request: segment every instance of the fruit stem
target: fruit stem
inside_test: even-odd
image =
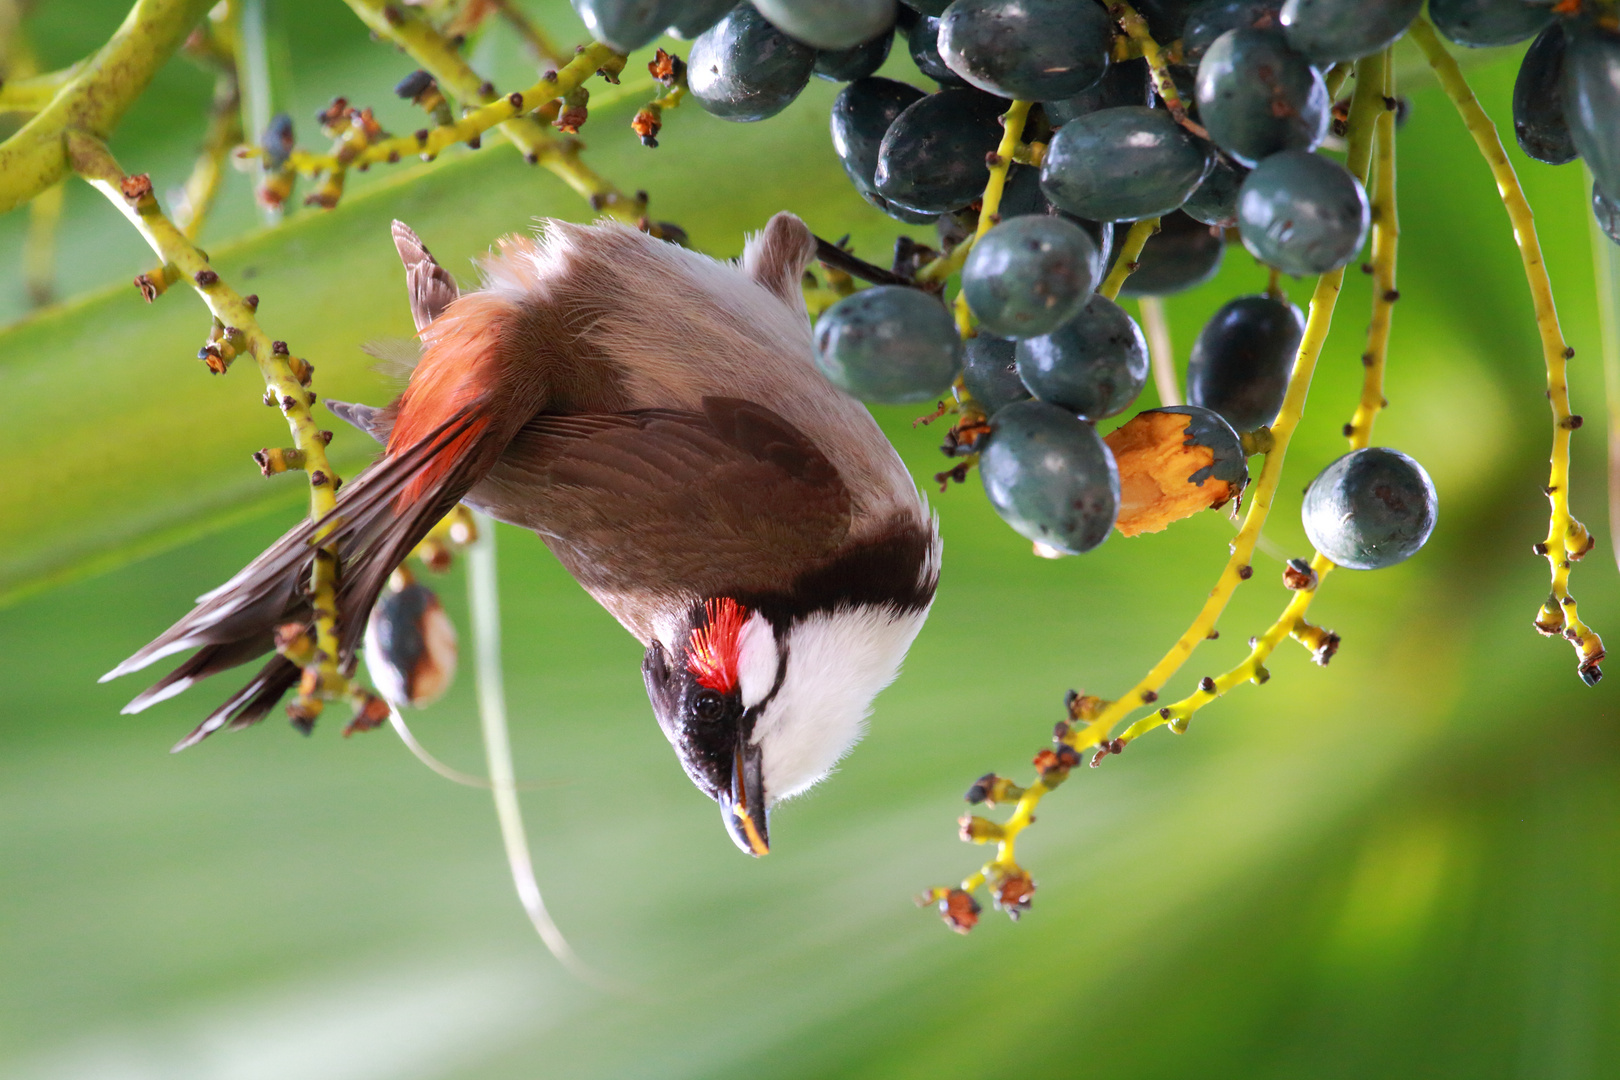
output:
[[[1187,130],[1203,139],[1209,139],[1207,130],[1190,119],[1171,74],[1165,52],[1152,38],[1145,19],[1128,3],[1119,0],[1109,5],[1109,12],[1131,41],[1137,44],[1148,63],[1154,78],[1154,85],[1167,110],[1176,121]]]
[[[1169,326],[1162,297],[1142,296],[1137,301],[1148,345],[1153,377],[1161,406],[1180,406],[1182,402]]]
[[[1287,447],[1301,418],[1317,360],[1328,335],[1345,271],[1343,267],[1320,276],[1312,297],[1308,319],[1281,411],[1269,428],[1274,445],[1266,453],[1249,508],[1227,564],[1198,617],[1164,657],[1131,692],[1104,710],[1091,724],[1072,733],[1066,741],[1080,750],[1105,741],[1112,726],[1139,703],[1155,701],[1158,691],[1211,632],[1238,585],[1251,574],[1250,560],[1279,484]],[[1244,681],[1262,678],[1263,662],[1303,617],[1319,588],[1296,593],[1279,619],[1256,639],[1244,661],[1220,677],[1203,682],[1197,692],[1137,721],[1118,738],[1124,744],[1167,722],[1179,733],[1195,711]],[[1389,112],[1384,107],[1384,72],[1388,65],[1388,50],[1359,60],[1349,122],[1349,151],[1345,166],[1362,182],[1369,173],[1377,118]],[[1311,562],[1319,581],[1330,571],[1332,564],[1318,553]]]
[[[1561,332],[1550,283],[1534,224],[1534,216],[1495,127],[1473,93],[1456,62],[1425,18],[1418,16],[1409,32],[1425,55],[1491,171],[1513,229],[1534,307],[1547,370],[1547,394],[1554,422],[1549,478],[1545,489],[1550,505],[1548,537],[1535,549],[1546,557],[1551,571],[1551,595],[1538,613],[1535,624],[1544,635],[1560,634],[1572,643],[1578,654],[1578,674],[1591,686],[1602,676],[1599,666],[1605,652],[1599,635],[1581,621],[1569,585],[1570,567],[1591,548],[1591,536],[1571,514],[1569,506],[1570,464],[1570,437],[1580,420],[1570,412],[1567,376],[1568,361],[1573,355]]]
[[[1110,300],[1116,299],[1125,281],[1138,267],[1141,254],[1148,239],[1158,231],[1160,219],[1155,217],[1140,220],[1132,224],[1116,258],[1112,269],[1097,291]]]
[[[977,225],[972,239],[961,244],[950,254],[953,258],[961,250],[963,262],[972,245],[1000,221],[999,209],[1009,170],[1021,140],[1032,102],[1015,99],[1003,116],[1003,136],[994,154],[988,159],[989,177],[981,198]],[[952,308],[962,338],[973,336],[973,321],[963,292],[959,289]]]
[[[1346,431],[1351,450],[1361,449],[1369,446],[1376,417],[1385,405],[1383,383],[1394,304],[1399,297],[1396,287],[1397,251],[1399,231],[1396,196],[1394,64],[1387,62],[1384,66],[1383,107],[1375,122],[1375,146],[1377,167],[1371,209],[1372,228],[1370,269],[1374,280],[1372,313],[1367,336],[1367,346],[1362,358],[1365,370],[1360,400]]]

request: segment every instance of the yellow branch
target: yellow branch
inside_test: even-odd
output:
[[[1140,220],[1132,224],[1116,256],[1112,270],[1097,291],[1111,300],[1116,299],[1126,280],[1138,267],[1141,254],[1149,238],[1159,231],[1160,218],[1154,217]]]
[[[617,55],[604,45],[593,44],[562,69],[550,73],[523,91],[495,97],[491,101],[468,112],[457,121],[404,136],[392,137],[367,144],[358,152],[342,160],[336,155],[294,151],[288,160],[300,174],[308,176],[350,168],[364,168],[377,163],[394,162],[412,154],[430,161],[451,146],[477,139],[490,129],[520,120],[538,127],[539,123],[530,115],[534,110],[580,86],[608,59]],[[546,139],[552,142],[559,141],[540,128]],[[249,156],[257,156],[257,151],[250,151]]]
[[[978,220],[972,240],[958,245],[963,262],[972,246],[1000,221],[999,207],[1015,151],[1019,145],[1032,103],[1028,101],[1014,100],[1003,117],[1004,132],[998,148],[989,160],[989,177],[981,198]],[[959,331],[964,338],[972,336],[973,322],[964,294],[959,290],[954,303],[954,312]]]
[[[63,179],[70,168],[64,135],[71,128],[105,139],[161,67],[215,0],[138,0],[106,45],[68,79],[51,101],[0,146],[0,213],[7,212]]]
[[[1496,129],[1468,85],[1458,65],[1426,19],[1420,16],[1413,24],[1409,34],[1421,48],[1488,165],[1513,228],[1532,299],[1547,372],[1547,393],[1553,420],[1553,440],[1546,493],[1550,503],[1548,536],[1536,549],[1547,558],[1551,572],[1551,594],[1539,611],[1534,625],[1545,635],[1563,635],[1577,650],[1579,676],[1591,686],[1599,680],[1604,650],[1600,637],[1581,620],[1569,586],[1571,564],[1593,547],[1593,536],[1570,512],[1569,502],[1571,434],[1581,423],[1570,411],[1567,377],[1568,361],[1573,355],[1561,333],[1549,278],[1536,233],[1534,217]]]
[[[1374,421],[1384,406],[1384,377],[1394,302],[1398,300],[1396,264],[1399,229],[1396,195],[1396,154],[1394,99],[1394,64],[1385,64],[1383,93],[1386,106],[1376,120],[1375,132],[1377,171],[1371,202],[1371,265],[1373,272],[1373,303],[1367,338],[1367,347],[1362,357],[1365,370],[1360,400],[1345,432],[1352,450],[1367,447],[1370,443]]]
[[[1270,427],[1271,447],[1265,454],[1261,474],[1252,489],[1251,502],[1226,566],[1199,614],[1172,648],[1127,695],[1105,707],[1093,722],[1071,734],[1067,741],[1078,750],[1105,742],[1111,729],[1137,707],[1156,702],[1159,690],[1211,633],[1235,589],[1251,575],[1250,561],[1279,484],[1287,448],[1302,415],[1317,360],[1328,335],[1344,275],[1342,268],[1320,276],[1312,298],[1307,322],[1283,404],[1276,421]],[[1380,52],[1359,62],[1357,85],[1350,115],[1350,148],[1346,165],[1358,179],[1365,179],[1369,170],[1376,118],[1383,110],[1382,73],[1388,55]],[[1130,728],[1129,739],[1176,717],[1168,707]]]
[[[1190,119],[1169,69],[1169,58],[1151,36],[1146,21],[1129,3],[1115,2],[1109,5],[1110,13],[1132,42],[1139,47],[1152,72],[1155,88],[1169,113],[1183,127],[1202,138],[1208,139],[1208,133],[1203,127]]]
[[[378,36],[399,46],[448,93],[474,108],[513,109],[509,98],[500,100],[492,84],[485,81],[468,65],[454,45],[436,30],[416,7],[377,0],[345,0],[349,7]],[[500,129],[531,163],[540,164],[590,201],[593,208],[634,224],[644,215],[645,205],[638,199],[625,195],[579,160],[579,141],[557,137],[535,119],[514,110],[498,121]],[[586,52],[604,47],[588,46]],[[598,55],[615,56],[609,51]]]
[[[126,176],[101,140],[85,132],[69,131],[64,139],[73,169],[111,201],[141,234],[165,266],[173,267],[177,275],[188,280],[216,319],[225,348],[236,349],[235,342],[252,354],[268,391],[265,399],[281,408],[310,481],[310,518],[320,521],[335,509],[339,477],[328,461],[326,447],[330,434],[319,431],[309,410],[316,397],[307,387],[310,365],[292,357],[284,343],[272,341],[256,320],[256,304],[237,294],[211,267],[205,255],[161,211],[146,175]],[[335,591],[338,567],[334,554],[322,547],[313,562],[311,589],[316,614],[316,653],[305,674],[305,696],[294,704],[313,716],[320,708],[311,695],[332,696],[351,694],[353,689],[338,667]]]
[[[1383,103],[1373,125],[1378,177],[1372,207],[1371,263],[1374,279],[1373,312],[1363,359],[1365,370],[1361,398],[1352,421],[1345,428],[1352,450],[1369,446],[1374,420],[1383,406],[1383,378],[1396,291],[1397,219],[1394,120],[1394,64],[1385,62],[1381,78]],[[1292,636],[1310,650],[1318,663],[1326,666],[1338,647],[1338,636],[1306,622],[1304,618],[1321,584],[1335,567],[1329,559],[1317,551],[1309,562],[1315,583],[1296,592],[1278,619],[1251,643],[1250,652],[1241,663],[1222,675],[1202,680],[1197,692],[1160,710],[1159,718],[1144,718],[1120,736],[1125,743],[1167,719],[1174,730],[1184,730],[1193,713],[1245,682],[1263,683],[1269,677],[1263,665],[1283,639]]]

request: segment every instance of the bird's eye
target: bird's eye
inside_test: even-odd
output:
[[[712,722],[719,719],[724,711],[724,703],[720,694],[713,690],[704,688],[697,691],[692,700],[692,709],[696,717],[700,720]]]

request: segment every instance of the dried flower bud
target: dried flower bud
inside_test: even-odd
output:
[[[406,582],[403,587],[386,592],[378,601],[371,614],[365,641],[367,667],[377,688],[387,699],[401,705],[426,706],[443,694],[453,679],[457,661],[457,639],[455,629],[433,591],[418,583]]]
[[[1007,914],[1010,919],[1017,921],[1030,907],[1036,886],[1028,873],[1015,866],[998,871],[991,883],[991,891],[993,906]]]
[[[1310,591],[1315,589],[1318,583],[1317,573],[1305,559],[1291,557],[1285,565],[1283,573],[1283,582],[1288,589],[1296,591]]]
[[[938,899],[938,909],[942,918],[951,929],[960,934],[967,934],[977,923],[982,909],[970,893],[958,888],[945,891]]]
[[[389,711],[387,702],[377,695],[367,691],[361,691],[353,701],[354,715],[344,729],[343,734],[345,738],[357,732],[367,732],[375,729],[388,721]]]
[[[1117,528],[1125,537],[1162,530],[1169,524],[1206,508],[1218,508],[1241,493],[1248,481],[1246,458],[1240,438],[1217,413],[1195,406],[1181,406],[1143,411],[1105,438],[1119,469],[1121,496]]]
[[[988,773],[975,781],[964,798],[968,803],[977,805],[981,803],[992,807],[1000,803],[1014,802],[1023,796],[1025,789],[994,773]]]
[[[1048,788],[1055,788],[1066,779],[1071,769],[1080,763],[1080,753],[1073,748],[1065,744],[1052,749],[1044,749],[1035,755],[1033,763],[1044,785]]]
[[[293,122],[287,113],[279,113],[270,120],[259,140],[259,147],[262,153],[266,171],[274,172],[281,169],[286,163],[295,145]]]

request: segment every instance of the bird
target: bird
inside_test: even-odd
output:
[[[584,224],[542,218],[533,232],[504,237],[479,262],[479,285],[464,291],[410,228],[396,220],[391,233],[403,266],[419,355],[403,393],[382,407],[327,401],[332,412],[383,444],[381,455],[342,489],[329,516],[296,526],[159,636],[104,676],[104,682],[192,648],[196,652],[124,707],[135,712],[273,650],[277,627],[314,622],[308,584],[316,537],[338,548],[338,667],[352,674],[371,609],[390,574],[438,520],[460,502],[537,535],[583,587],[644,646],[643,679],[657,723],[694,786],[718,804],[728,834],[745,854],[769,852],[769,809],[821,782],[862,737],[877,694],[894,680],[931,607],[939,579],[942,545],[937,518],[869,411],[819,374],[801,280],[822,241],[795,215],[783,211],[747,240],[740,260],[719,260],[610,220]],[[261,720],[301,676],[298,666],[278,652],[174,748],[188,748],[222,727],[242,728]]]

